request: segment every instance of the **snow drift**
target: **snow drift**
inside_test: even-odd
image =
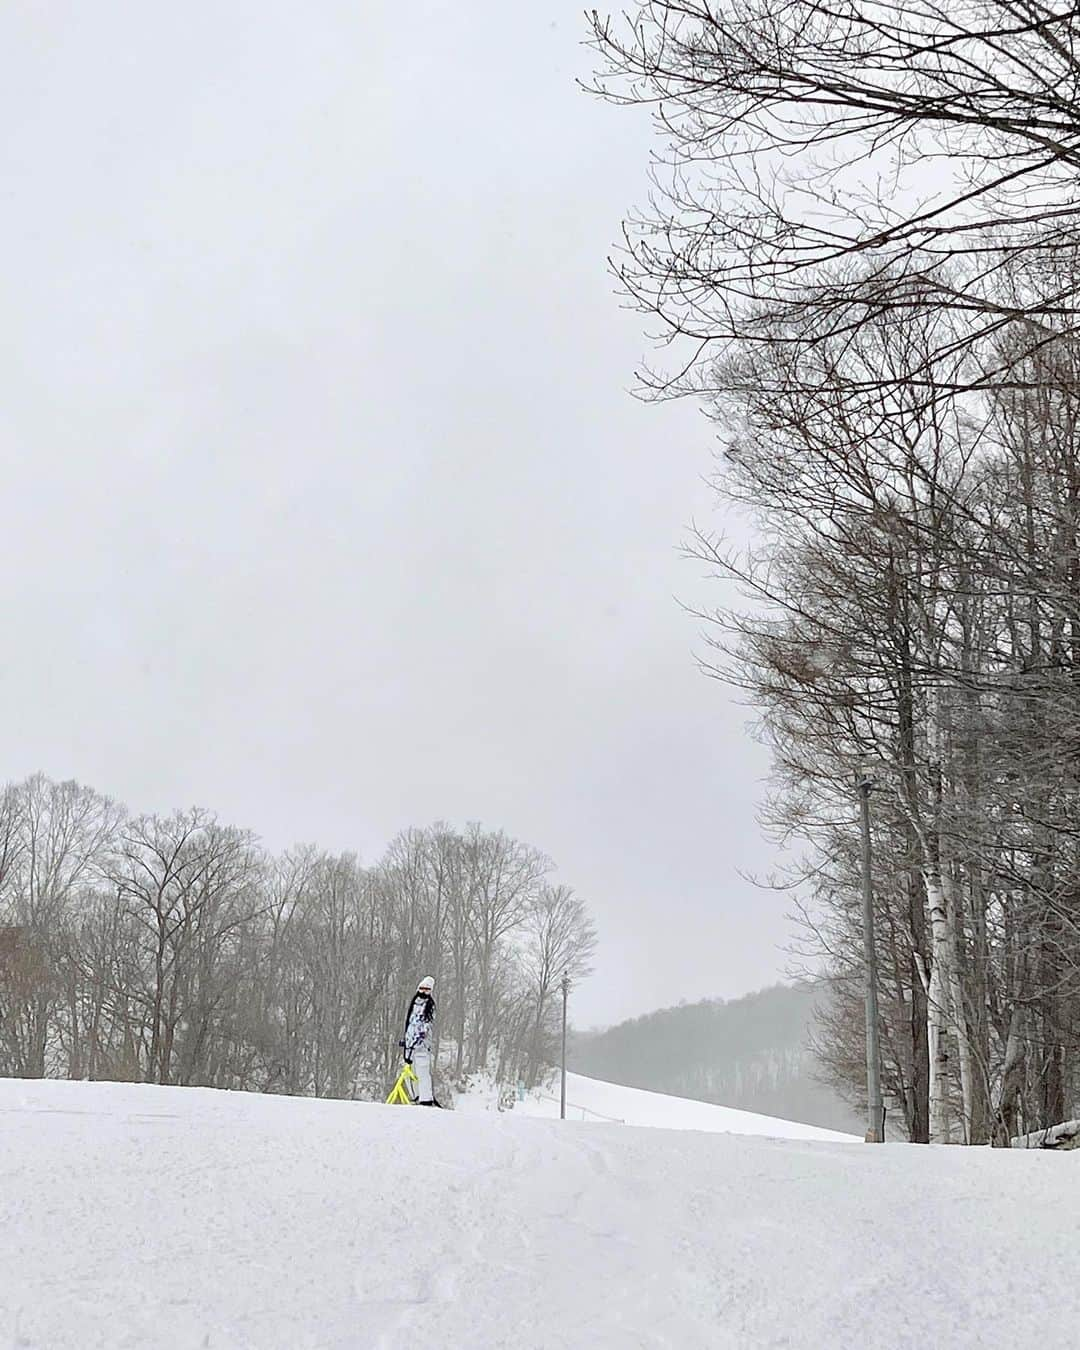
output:
[[[851,1347],[867,1350],[1073,1345],[1080,1320],[1080,1170],[1074,1157],[1040,1151],[883,1147],[522,1118],[514,1112],[473,1114],[145,1086],[0,1080],[0,1346],[31,1350],[164,1347],[168,1350],[362,1350],[416,1343],[475,1350],[487,1347],[676,1347],[680,1350]]]

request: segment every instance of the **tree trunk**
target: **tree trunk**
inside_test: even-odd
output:
[[[929,1103],[929,1125],[930,1143],[949,1143],[951,1132],[949,1104],[948,1061],[949,988],[951,983],[948,968],[948,926],[945,899],[939,879],[932,874],[926,878],[932,950],[931,965],[927,995],[928,1011],[927,1025],[930,1060]]]
[[[909,881],[909,908],[913,945],[910,974],[912,995],[910,1028],[911,1040],[910,1137],[912,1143],[928,1143],[930,1139],[929,1112],[930,1088],[930,1053],[928,1033],[929,1027],[927,989],[923,977],[926,967],[926,933],[925,894],[921,874],[913,868]]]
[[[994,1141],[997,1146],[1009,1147],[1011,1139],[1018,1134],[1018,1118],[1019,1098],[1023,1083],[1026,1055],[1026,1043],[1022,1033],[1023,1027],[1023,1009],[1015,1005],[1010,1018]]]
[[[948,953],[949,1000],[952,1014],[952,1023],[959,1054],[962,1102],[961,1119],[963,1143],[972,1143],[972,1118],[975,1077],[960,970],[959,909],[959,898],[954,880],[946,871],[941,882],[946,905],[947,919],[946,938]]]

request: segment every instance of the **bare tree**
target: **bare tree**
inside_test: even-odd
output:
[[[21,983],[10,990],[11,1005],[2,1019],[12,1072],[38,1077],[46,1072],[48,1051],[59,1020],[64,1015],[63,932],[101,875],[114,831],[123,813],[116,804],[75,782],[54,783],[39,774],[5,793],[0,815],[0,910],[8,924],[21,930]]]
[[[596,946],[596,934],[583,903],[569,887],[544,885],[536,896],[527,921],[522,958],[531,1008],[525,1065],[526,1081],[530,1086],[535,1083],[544,1065],[555,1058],[554,1031],[554,1008],[559,981],[565,976],[575,983],[589,973]]]
[[[486,833],[473,824],[465,834],[463,848],[468,890],[467,921],[474,946],[477,970],[475,1054],[474,1067],[481,1068],[487,1064],[493,1034],[496,1009],[495,958],[502,940],[525,923],[539,886],[551,867],[551,861],[537,851],[508,838],[503,832]]]
[[[653,391],[675,393],[710,385],[712,360],[727,344],[782,341],[804,350],[883,315],[952,311],[963,320],[928,353],[925,367],[906,376],[937,398],[943,390],[1024,382],[1030,375],[1010,359],[996,366],[956,364],[956,356],[1008,331],[1027,353],[1076,328],[1076,285],[1053,265],[1061,249],[1074,247],[1080,228],[1080,123],[1076,11],[1031,0],[972,0],[968,3],[789,0],[641,0],[619,19],[593,11],[590,25],[598,63],[595,89],[613,102],[650,107],[657,131],[650,214],[628,221],[617,274],[634,302],[659,322],[659,336],[673,346],[672,370],[645,377]],[[888,375],[869,371],[863,378],[875,386]],[[1013,264],[1027,262],[1021,280]]]
[[[220,826],[207,812],[191,810],[167,818],[143,817],[130,823],[120,842],[111,880],[143,943],[146,977],[141,989],[133,992],[146,1009],[147,1075],[158,1083],[202,1081],[207,1038],[215,1015],[228,992],[231,975],[228,956],[241,930],[261,906],[256,882],[257,852],[252,836]]]

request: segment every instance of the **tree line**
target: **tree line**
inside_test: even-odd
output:
[[[0,1075],[124,1080],[347,1098],[380,1098],[399,1061],[404,1010],[420,976],[436,977],[440,1069],[459,1081],[476,1072],[533,1083],[553,1059],[559,1018],[558,981],[586,974],[596,938],[584,905],[569,887],[554,883],[550,858],[500,831],[437,825],[400,834],[376,863],[365,868],[353,853],[332,854],[308,845],[274,855],[251,832],[224,825],[204,810],[137,816],[88,787],[36,776],[0,792]]]
[[[750,693],[776,770],[765,823],[802,861],[776,882],[796,888],[808,967],[829,972],[833,995],[817,1041],[826,1070],[854,1101],[865,1101],[856,775],[871,775],[875,897],[886,1082],[894,1116],[914,1141],[1000,1142],[1080,1113],[1080,308],[1080,17],[1032,0],[951,5],[800,0],[641,0],[621,20],[593,15],[598,91],[616,102],[653,108],[658,140],[649,215],[628,222],[616,269],[630,298],[657,322],[674,359],[644,377],[647,392],[700,398],[719,430],[716,494],[755,522],[755,544],[735,549],[709,529],[694,530],[690,553],[729,588],[723,603],[705,613],[709,672]]]

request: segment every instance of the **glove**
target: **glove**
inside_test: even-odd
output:
[[[412,1056],[410,1051],[406,1050],[404,1053],[404,1063],[411,1066],[412,1062]]]

